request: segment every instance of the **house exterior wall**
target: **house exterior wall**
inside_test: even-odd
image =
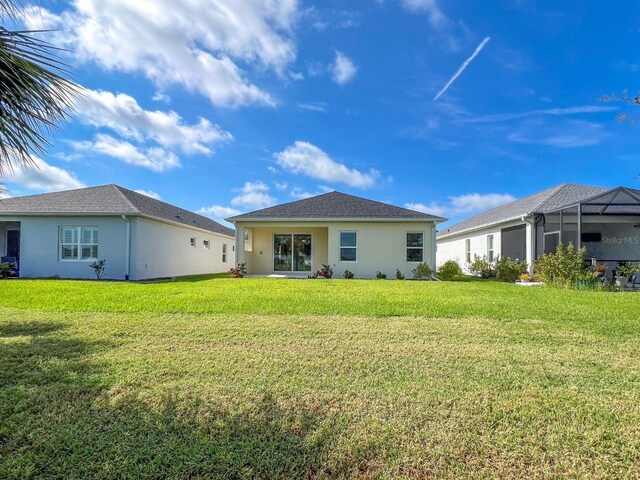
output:
[[[527,225],[527,252],[531,253],[531,226],[522,221],[512,221],[492,226],[471,232],[461,234],[441,239],[437,239],[437,260],[438,266],[449,260],[453,260],[458,262],[464,271],[468,273],[466,266],[465,249],[465,240],[470,239],[470,254],[472,261],[475,254],[481,257],[488,256],[487,241],[488,235],[493,235],[493,242],[494,258],[502,255],[501,249],[502,239],[502,229],[523,225]]]
[[[141,217],[132,218],[132,241],[131,278],[136,280],[154,278],[227,272],[235,263],[234,238],[162,222]],[[227,244],[227,255],[226,262],[222,261],[222,244]],[[195,247],[191,246],[190,237],[195,237]],[[204,240],[209,240],[209,249],[204,247]]]
[[[336,277],[341,277],[345,270],[351,270],[358,278],[374,278],[377,271],[382,271],[390,278],[394,278],[397,268],[410,279],[412,270],[419,262],[406,262],[406,232],[424,232],[424,244],[423,261],[435,267],[434,244],[433,240],[434,226],[433,222],[382,222],[283,222],[279,223],[261,222],[238,222],[236,226],[238,235],[242,235],[242,228],[251,230],[251,245],[247,247],[251,250],[242,252],[243,258],[247,262],[248,274],[273,274],[273,233],[309,233],[313,234],[312,241],[313,271],[320,269],[323,262],[331,265]],[[357,231],[357,262],[340,262],[340,235],[341,231]],[[245,242],[236,241],[237,246]]]
[[[60,243],[59,230],[61,226],[94,226],[98,228],[99,245],[98,249],[99,258],[107,261],[104,278],[113,279],[124,279],[125,271],[125,252],[126,230],[125,224],[120,217],[55,216],[47,217],[24,216],[15,219],[20,221],[20,276],[29,278],[46,277],[56,275],[65,278],[95,278],[94,272],[89,266],[92,260],[76,261],[60,261]]]

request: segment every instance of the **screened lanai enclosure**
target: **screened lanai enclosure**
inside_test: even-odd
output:
[[[619,262],[640,262],[640,190],[618,187],[570,206],[540,216],[536,221],[536,256],[554,251],[561,241],[565,246],[571,243],[577,248],[585,247],[587,252],[586,257],[587,261],[607,264],[614,268]]]

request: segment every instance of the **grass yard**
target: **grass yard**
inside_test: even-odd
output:
[[[524,288],[491,282],[448,283],[440,282],[191,278],[177,281],[146,284],[42,280],[0,282],[0,478],[461,478],[640,478],[640,294]]]

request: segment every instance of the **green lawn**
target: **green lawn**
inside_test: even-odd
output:
[[[491,282],[437,282],[191,278],[151,284],[59,281],[0,281],[0,478],[455,478],[640,478],[640,294],[588,292],[519,287]]]

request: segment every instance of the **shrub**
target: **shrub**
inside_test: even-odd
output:
[[[355,278],[355,274],[352,272],[348,270],[345,270],[343,277],[346,279],[351,279]]]
[[[495,265],[496,279],[504,282],[513,283],[519,279],[520,275],[527,272],[527,263],[523,261],[514,260],[509,257],[503,257],[505,258],[498,257]]]
[[[387,279],[387,277],[386,273],[385,273],[378,271],[376,273],[376,279],[380,280],[385,279]]]
[[[330,265],[323,264],[321,269],[318,272],[318,277],[326,278],[328,279],[332,278],[333,274],[333,271]]]
[[[411,269],[415,279],[430,279],[433,274],[432,270],[426,263],[422,262],[415,267],[417,268]]]
[[[397,280],[403,280],[405,279],[405,275],[398,269],[397,268],[395,276]]]
[[[496,271],[495,267],[492,263],[488,261],[486,256],[481,257],[475,254],[473,261],[467,264],[467,268],[470,273],[485,279],[496,278]]]
[[[441,280],[448,281],[452,281],[457,276],[463,274],[460,265],[454,260],[448,260],[438,267],[437,272],[437,277]]]
[[[530,282],[532,279],[529,273],[521,273],[519,277],[521,282]]]
[[[247,273],[246,262],[239,262],[236,266],[231,268],[228,273],[233,278],[240,278],[244,277]]]
[[[8,278],[8,277],[12,275],[12,264],[8,263],[0,263],[0,279]]]
[[[106,261],[107,260],[103,259],[101,260],[97,260],[93,262],[88,266],[93,269],[97,280],[101,280],[104,274],[104,273],[106,266]]]
[[[578,280],[585,273],[584,258],[586,251],[584,247],[577,251],[574,248],[571,242],[566,248],[563,244],[559,244],[555,253],[550,253],[542,255],[537,261],[534,266],[536,274],[542,281],[550,285],[568,287],[575,286]]]

